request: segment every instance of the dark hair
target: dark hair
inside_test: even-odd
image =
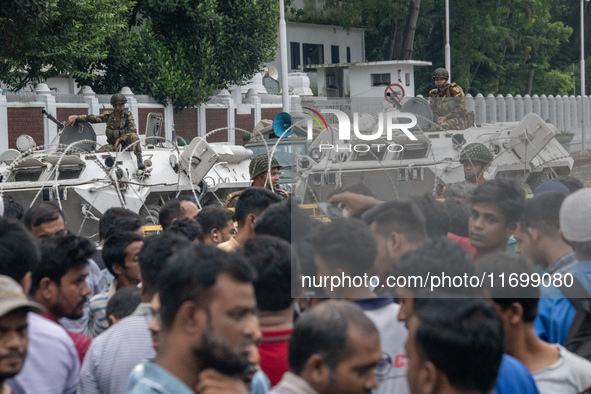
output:
[[[410,281],[410,277],[420,276],[424,280],[430,276],[439,276],[440,278],[444,275],[450,277],[459,276],[463,277],[466,273],[470,277],[475,269],[471,258],[460,245],[445,238],[438,237],[427,240],[422,246],[403,255],[400,261],[394,266],[393,275],[396,277],[404,277],[409,278],[405,287],[413,292],[415,299],[422,294],[424,289],[419,282]],[[472,295],[474,291],[471,286],[465,287],[456,287],[446,282],[444,288],[449,295]]]
[[[257,235],[261,235],[265,234],[279,237],[291,243],[292,239],[291,212],[292,205],[289,199],[272,205],[259,217],[257,219],[254,230]]]
[[[281,197],[266,188],[254,187],[249,187],[239,197],[238,201],[236,202],[235,209],[236,220],[239,226],[244,225],[247,215],[252,214],[258,216],[272,204],[282,201]]]
[[[179,218],[183,216],[184,210],[181,205],[181,200],[177,198],[173,198],[165,203],[159,210],[159,224],[161,225],[163,230],[166,230],[171,224],[174,220]]]
[[[502,323],[500,318],[492,306],[482,300],[474,299],[447,299],[428,299],[415,307],[415,314],[420,322],[416,332],[416,345],[419,352],[424,359],[433,363],[447,378],[451,386],[460,390],[475,390],[482,393],[490,392],[495,385],[504,350],[504,339]]]
[[[367,211],[362,215],[362,219],[369,225],[375,222],[379,233],[386,237],[395,232],[402,234],[408,241],[414,244],[422,243],[426,239],[427,235],[426,231],[425,218],[415,203],[407,199],[398,199],[385,202]]]
[[[37,241],[30,232],[26,231],[22,223],[11,218],[0,218],[0,274],[8,276],[20,283],[26,274],[35,270],[40,261],[40,254]]]
[[[559,212],[562,203],[566,197],[562,192],[543,192],[526,201],[525,208],[520,221],[520,227],[524,230],[529,227],[535,228],[539,230],[545,235],[551,237],[557,237],[560,228],[559,219]]]
[[[276,237],[265,235],[260,235],[246,241],[243,250],[244,256],[248,259],[255,269],[257,273],[257,279],[254,283],[255,293],[259,310],[264,311],[280,311],[289,308],[293,301],[291,296],[292,274],[291,248],[289,243],[282,239]]]
[[[13,218],[20,221],[23,221],[24,211],[24,209],[22,205],[17,202],[13,201],[10,201],[4,204],[4,210],[3,217],[9,218]]]
[[[337,222],[332,222],[320,228],[314,237],[312,241],[314,248],[315,254],[320,256],[334,268],[341,268],[352,275],[362,275],[371,271],[377,254],[377,249],[376,242],[371,233],[367,225],[362,221],[358,219],[350,219]]]
[[[470,214],[470,209],[468,205],[456,199],[451,198],[445,200],[444,203],[446,207],[450,217],[450,227],[449,232],[456,235],[463,237],[469,237],[468,229],[468,225]]]
[[[519,285],[515,287],[511,286],[490,286],[490,281],[485,281],[484,286],[495,303],[505,310],[515,303],[521,304],[523,308],[523,315],[522,320],[526,323],[530,323],[534,321],[537,315],[538,304],[540,295],[539,287],[533,285],[531,279],[526,282],[520,280],[521,274],[526,274],[530,279],[535,272],[534,266],[524,259],[513,256],[505,252],[497,252],[484,257],[477,262],[476,269],[476,275],[488,275],[492,274],[494,278],[498,278],[501,273],[508,281],[511,276],[517,277],[519,281]]]
[[[91,242],[85,238],[72,235],[66,235],[59,237],[43,238],[40,242],[41,262],[32,273],[32,280],[30,294],[33,295],[38,289],[41,279],[47,277],[59,287],[61,284],[61,278],[71,269],[80,267],[88,264],[88,260],[95,252],[95,248]]]
[[[25,214],[24,219],[25,226],[29,231],[33,227],[38,226],[45,223],[52,222],[59,219],[60,217],[65,221],[65,217],[63,212],[56,206],[50,203],[45,202],[38,205],[29,208]]]
[[[137,231],[142,225],[141,217],[136,213],[128,209],[119,207],[113,207],[106,210],[99,222],[99,239],[105,240],[116,232],[127,231]],[[130,219],[127,221],[118,221],[124,218]]]
[[[525,193],[523,187],[516,181],[512,179],[501,178],[488,181],[476,188],[470,201],[472,204],[481,203],[491,203],[497,205],[505,217],[505,225],[518,221],[522,215],[525,203]]]
[[[176,252],[190,244],[187,238],[173,234],[165,233],[163,234],[151,236],[144,239],[144,244],[138,255],[139,262],[142,279],[142,287],[144,287],[149,295],[153,295],[158,292],[158,281],[162,271],[167,264],[170,257]]]
[[[117,277],[117,275],[113,269],[113,265],[117,264],[123,268],[125,268],[126,248],[131,244],[135,242],[141,242],[145,239],[140,235],[133,232],[122,232],[108,238],[105,242],[102,251],[102,257],[106,267],[113,276]]]
[[[375,326],[359,307],[347,301],[328,300],[322,303],[299,317],[290,336],[288,350],[289,348],[288,361],[291,372],[297,375],[301,374],[305,364],[313,354],[319,354],[332,371],[344,359],[349,355],[350,351],[348,344],[349,328],[354,327],[360,329],[366,334],[378,335],[378,331]]]
[[[163,330],[170,329],[177,313],[184,302],[191,301],[197,302],[205,308],[208,308],[211,301],[209,291],[215,284],[219,275],[223,273],[242,283],[252,283],[256,278],[256,272],[246,259],[235,253],[229,253],[213,246],[200,244],[187,247],[178,252],[171,258],[169,263],[163,271],[158,283],[161,303],[160,313]]]
[[[186,237],[188,240],[192,242],[196,239],[200,242],[204,242],[204,234],[203,229],[199,223],[194,220],[190,218],[181,218],[176,220],[167,228],[166,233],[174,234]]]
[[[562,176],[558,178],[559,181],[570,190],[570,193],[574,193],[576,191],[585,187],[582,181],[577,178],[573,176]]]
[[[119,289],[108,301],[106,308],[106,316],[109,321],[109,316],[113,315],[116,319],[121,319],[132,314],[141,302],[141,291],[139,287],[135,286],[130,286]]]
[[[426,193],[415,199],[417,205],[425,217],[427,236],[430,238],[443,236],[446,237],[450,229],[450,216],[445,205],[441,202],[436,200],[431,194]]]
[[[213,229],[221,230],[228,226],[228,221],[234,220],[234,213],[227,209],[217,205],[205,207],[198,213],[196,220],[201,226],[203,230],[205,237],[209,235]]]

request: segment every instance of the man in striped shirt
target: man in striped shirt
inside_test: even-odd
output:
[[[124,232],[111,237],[107,239],[103,247],[103,260],[109,272],[115,276],[109,287],[108,291],[100,293],[95,296],[90,300],[89,323],[89,335],[92,339],[108,328],[109,324],[106,314],[106,307],[109,300],[115,293],[118,290],[125,287],[137,286],[141,281],[140,268],[138,260],[138,254],[143,245],[143,237],[134,232]]]

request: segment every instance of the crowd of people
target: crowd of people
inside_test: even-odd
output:
[[[232,196],[233,210],[215,205],[200,208],[190,199],[171,199],[158,212],[163,233],[144,237],[141,218],[129,209],[110,208],[99,221],[99,246],[68,232],[67,219],[56,205],[41,203],[25,211],[13,202],[6,205],[0,224],[0,373],[1,393],[92,394],[196,393],[205,394],[347,394],[506,393],[577,394],[591,392],[591,189],[570,177],[543,182],[527,200],[522,185],[507,179],[452,185],[445,190],[445,202],[428,195],[382,202],[369,195],[341,189],[328,200],[345,208],[348,216],[330,221],[313,218],[292,199],[274,191],[269,181]],[[409,281],[403,286],[391,286],[388,278],[442,275],[492,278],[475,286],[426,287]],[[361,277],[368,275],[379,281],[362,286],[313,280],[306,282],[302,278]],[[552,278],[546,285],[528,279],[536,276]],[[510,286],[509,277],[517,277],[519,286]]]

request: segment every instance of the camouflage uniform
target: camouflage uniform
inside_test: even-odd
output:
[[[447,116],[447,120],[441,125],[432,124],[431,129],[433,131],[442,129],[447,130],[463,130],[473,125],[473,117],[470,117],[468,113],[464,94],[462,88],[454,83],[450,84],[446,82],[442,93],[438,87],[429,92],[430,100],[430,104],[433,114],[435,123],[437,118]]]
[[[85,115],[79,116],[77,120],[79,122],[98,123],[106,123],[106,134],[108,144],[101,147],[97,152],[110,152],[115,151],[114,146],[117,139],[121,139],[120,145],[121,143],[123,149],[139,140],[137,129],[132,113],[125,109],[121,114],[120,120],[116,120],[114,116],[114,112],[106,112],[101,115]],[[139,143],[133,146],[133,150],[134,154],[139,155],[141,154],[141,147]]]

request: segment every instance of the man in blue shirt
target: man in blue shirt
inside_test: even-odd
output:
[[[205,384],[215,381],[222,381],[233,386],[233,393],[247,392],[241,376],[248,369],[250,349],[261,335],[256,310],[257,306],[252,283],[256,276],[254,269],[244,258],[234,254],[230,254],[210,245],[196,245],[184,249],[172,257],[159,280],[161,329],[156,359],[146,361],[134,370],[126,388],[126,394],[162,393],[189,394],[203,390]]]
[[[566,197],[560,209],[560,228],[564,238],[573,248],[579,261],[571,270],[572,275],[578,279],[591,294],[591,188],[584,188]],[[542,295],[550,298],[542,298],[539,304],[537,317],[534,323],[535,330],[540,338],[549,342],[564,345],[568,332],[577,312],[571,302],[567,299],[559,288],[565,281],[565,276],[555,272],[552,277],[552,285],[546,289],[542,288]]]

